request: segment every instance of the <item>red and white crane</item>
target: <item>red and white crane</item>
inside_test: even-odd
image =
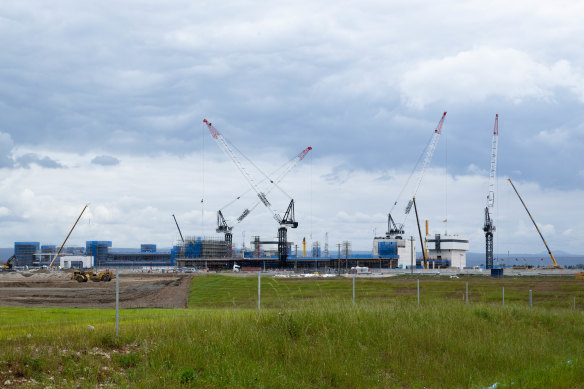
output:
[[[249,184],[251,188],[255,192],[259,199],[268,209],[276,221],[281,225],[283,218],[273,210],[271,205],[264,193],[260,191],[252,176],[249,173],[239,159],[237,155],[229,146],[222,134],[217,131],[213,125],[205,119],[203,121],[207,126],[212,136],[225,154],[230,158]]]
[[[273,186],[266,192],[260,190],[257,184],[246,169],[221,133],[206,119],[202,120],[207,126],[212,136],[223,151],[233,162],[249,184],[251,189],[255,192],[259,200],[252,208],[253,209],[261,202],[270,212],[280,226],[278,230],[278,250],[281,262],[285,263],[287,256],[287,231],[286,227],[297,228],[299,223],[295,221],[294,200],[284,191],[278,185],[282,178],[300,161],[301,161],[312,148],[309,147],[304,150],[294,159],[289,167],[283,171],[285,173],[274,180],[264,173],[256,166],[242,153],[238,150],[240,154],[258,170]],[[290,198],[290,202],[286,211],[283,216],[274,211],[270,203],[267,198],[267,195],[274,187],[279,189],[283,193]],[[225,232],[226,242],[229,238],[229,243],[231,243],[231,233],[232,227],[228,226],[223,216],[221,210],[218,213],[218,223],[217,232]],[[248,215],[252,210],[246,209],[238,219],[239,222]]]

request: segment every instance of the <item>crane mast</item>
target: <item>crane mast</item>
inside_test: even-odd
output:
[[[498,138],[498,114],[496,114],[492,140],[491,157],[489,183],[489,190],[487,196],[487,204],[485,208],[485,217],[483,230],[485,234],[486,250],[486,260],[485,265],[486,269],[492,269],[494,266],[494,254],[493,233],[496,229],[491,214],[494,207],[494,201],[496,177],[497,156]]]

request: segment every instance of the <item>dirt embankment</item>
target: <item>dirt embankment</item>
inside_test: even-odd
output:
[[[116,281],[104,282],[89,282],[79,283],[70,279],[70,273],[65,272],[25,273],[14,272],[10,273],[0,273],[0,306],[9,307],[68,307],[91,308],[115,308],[115,297]],[[120,273],[120,307],[125,308],[186,308],[189,290],[191,275],[172,274]]]

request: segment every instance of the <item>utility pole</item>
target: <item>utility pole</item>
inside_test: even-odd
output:
[[[338,258],[337,263],[338,273],[340,276],[340,271],[341,253],[341,243],[339,243],[337,244],[338,252]]]

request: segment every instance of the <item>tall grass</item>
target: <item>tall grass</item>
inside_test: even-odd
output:
[[[549,387],[581,387],[584,380],[584,313],[562,308],[543,308],[531,310],[522,302],[513,302],[506,306],[479,300],[466,305],[460,297],[448,297],[452,291],[448,285],[430,289],[422,287],[422,305],[418,308],[414,295],[399,288],[391,289],[386,282],[368,283],[358,280],[357,306],[352,306],[350,280],[327,280],[298,282],[262,280],[262,300],[265,304],[260,313],[256,311],[257,280],[226,277],[197,277],[192,285],[191,310],[121,310],[120,338],[114,337],[114,312],[110,310],[57,310],[0,308],[0,385],[7,380],[22,386],[91,387],[100,385],[139,387],[251,387],[299,388],[312,387],[483,388],[498,382],[500,387],[526,388]],[[401,281],[408,289],[416,280]]]

